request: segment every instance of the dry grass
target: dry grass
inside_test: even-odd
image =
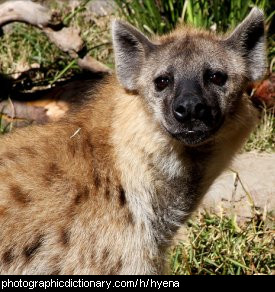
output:
[[[64,53],[59,50],[56,46],[49,42],[46,36],[38,29],[22,23],[15,23],[10,28],[1,38],[0,47],[0,64],[1,72],[7,75],[15,78],[22,72],[26,71],[31,68],[40,68],[36,70],[32,76],[32,82],[35,83],[40,81],[44,83],[49,83],[54,77],[60,71],[70,62],[70,58]]]
[[[30,82],[32,86],[52,84],[59,79],[57,76],[62,75],[63,80],[79,73],[80,69],[74,60],[69,57],[68,54],[62,52],[53,44],[48,39],[40,29],[21,23],[14,23],[9,26],[1,37],[0,48],[0,72],[8,76],[15,77],[22,72],[26,71],[31,68],[39,68],[33,71]],[[58,11],[59,18],[67,25],[80,29],[82,38],[85,42],[88,53],[108,66],[113,67],[113,58],[109,25],[110,23],[110,16],[96,17],[86,10],[84,4],[74,10],[65,3],[62,4],[52,1],[50,7],[54,11]],[[26,83],[24,86],[27,87]]]
[[[102,16],[95,15],[89,11],[85,10],[85,4],[90,1],[83,0],[81,5],[72,10],[72,8],[64,3],[60,3],[52,1],[52,9],[56,10],[60,14],[62,19],[65,24],[80,29],[82,38],[85,42],[87,48],[91,55],[99,61],[107,65],[108,66],[113,67],[114,62],[110,31],[110,20],[112,17],[112,15]]]
[[[245,151],[254,151],[263,152],[261,151],[270,152],[274,152],[275,150],[275,108],[274,108],[267,111],[266,109],[263,110],[261,120],[258,126],[255,130],[251,135],[249,139],[244,148]]]

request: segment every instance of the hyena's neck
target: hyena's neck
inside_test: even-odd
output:
[[[209,150],[204,150],[205,157],[202,156],[200,151],[188,150],[179,143],[167,135],[164,131],[154,120],[143,104],[141,97],[121,93],[114,109],[111,136],[112,144],[114,145],[116,160],[116,169],[118,169],[121,175],[121,183],[125,191],[126,199],[138,225],[145,226],[154,237],[158,245],[163,245],[172,237],[182,223],[194,208],[197,203],[200,183],[204,171],[203,162],[208,155]]]
[[[213,181],[223,170],[228,164],[247,136],[251,129],[251,106],[246,107],[247,101],[241,103],[245,106],[240,106],[241,115],[248,119],[243,123],[237,119],[237,124],[233,119],[228,124],[227,137],[219,137],[213,142],[200,147],[185,147],[177,141],[167,135],[147,110],[140,96],[130,95],[122,91],[113,97],[119,101],[114,103],[111,125],[111,142],[114,146],[114,152],[116,164],[115,168],[120,172],[122,185],[125,190],[126,199],[137,223],[148,228],[149,233],[153,233],[158,245],[165,246],[173,236],[181,225],[194,209]]]

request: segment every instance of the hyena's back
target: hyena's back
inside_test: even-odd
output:
[[[122,259],[119,255],[109,258],[110,248],[106,242],[111,244],[115,239],[119,245],[117,236],[127,232],[127,227],[133,219],[128,209],[124,207],[125,202],[124,191],[119,183],[119,179],[112,168],[112,159],[107,142],[96,142],[86,133],[83,125],[63,123],[59,124],[22,130],[1,139],[0,156],[0,223],[0,272],[5,273],[44,273],[48,274],[99,273],[119,273],[122,268]],[[115,222],[116,231],[108,237],[106,222]],[[104,134],[98,128],[98,133],[93,133],[99,137]],[[104,243],[99,237],[104,234]]]

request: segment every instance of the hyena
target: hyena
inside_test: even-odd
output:
[[[15,131],[3,137],[0,144],[0,268],[2,274],[163,274],[165,252],[178,229],[198,204],[215,178],[223,171],[249,134],[258,116],[245,92],[248,84],[263,77],[266,69],[266,57],[264,23],[263,13],[255,7],[244,21],[237,26],[230,34],[220,35],[188,27],[180,27],[166,35],[150,39],[130,25],[118,20],[112,22],[112,34],[117,75],[108,77],[98,85],[93,97],[79,110],[71,113],[59,121],[43,126],[33,126]]]

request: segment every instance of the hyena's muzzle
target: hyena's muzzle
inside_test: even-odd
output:
[[[182,80],[176,91],[175,97],[171,105],[171,115],[174,119],[172,128],[176,129],[170,133],[176,138],[188,144],[192,145],[200,143],[206,140],[218,130],[222,124],[223,120],[223,117],[219,103],[217,98],[213,95],[208,97],[202,89],[199,83],[195,80]]]

